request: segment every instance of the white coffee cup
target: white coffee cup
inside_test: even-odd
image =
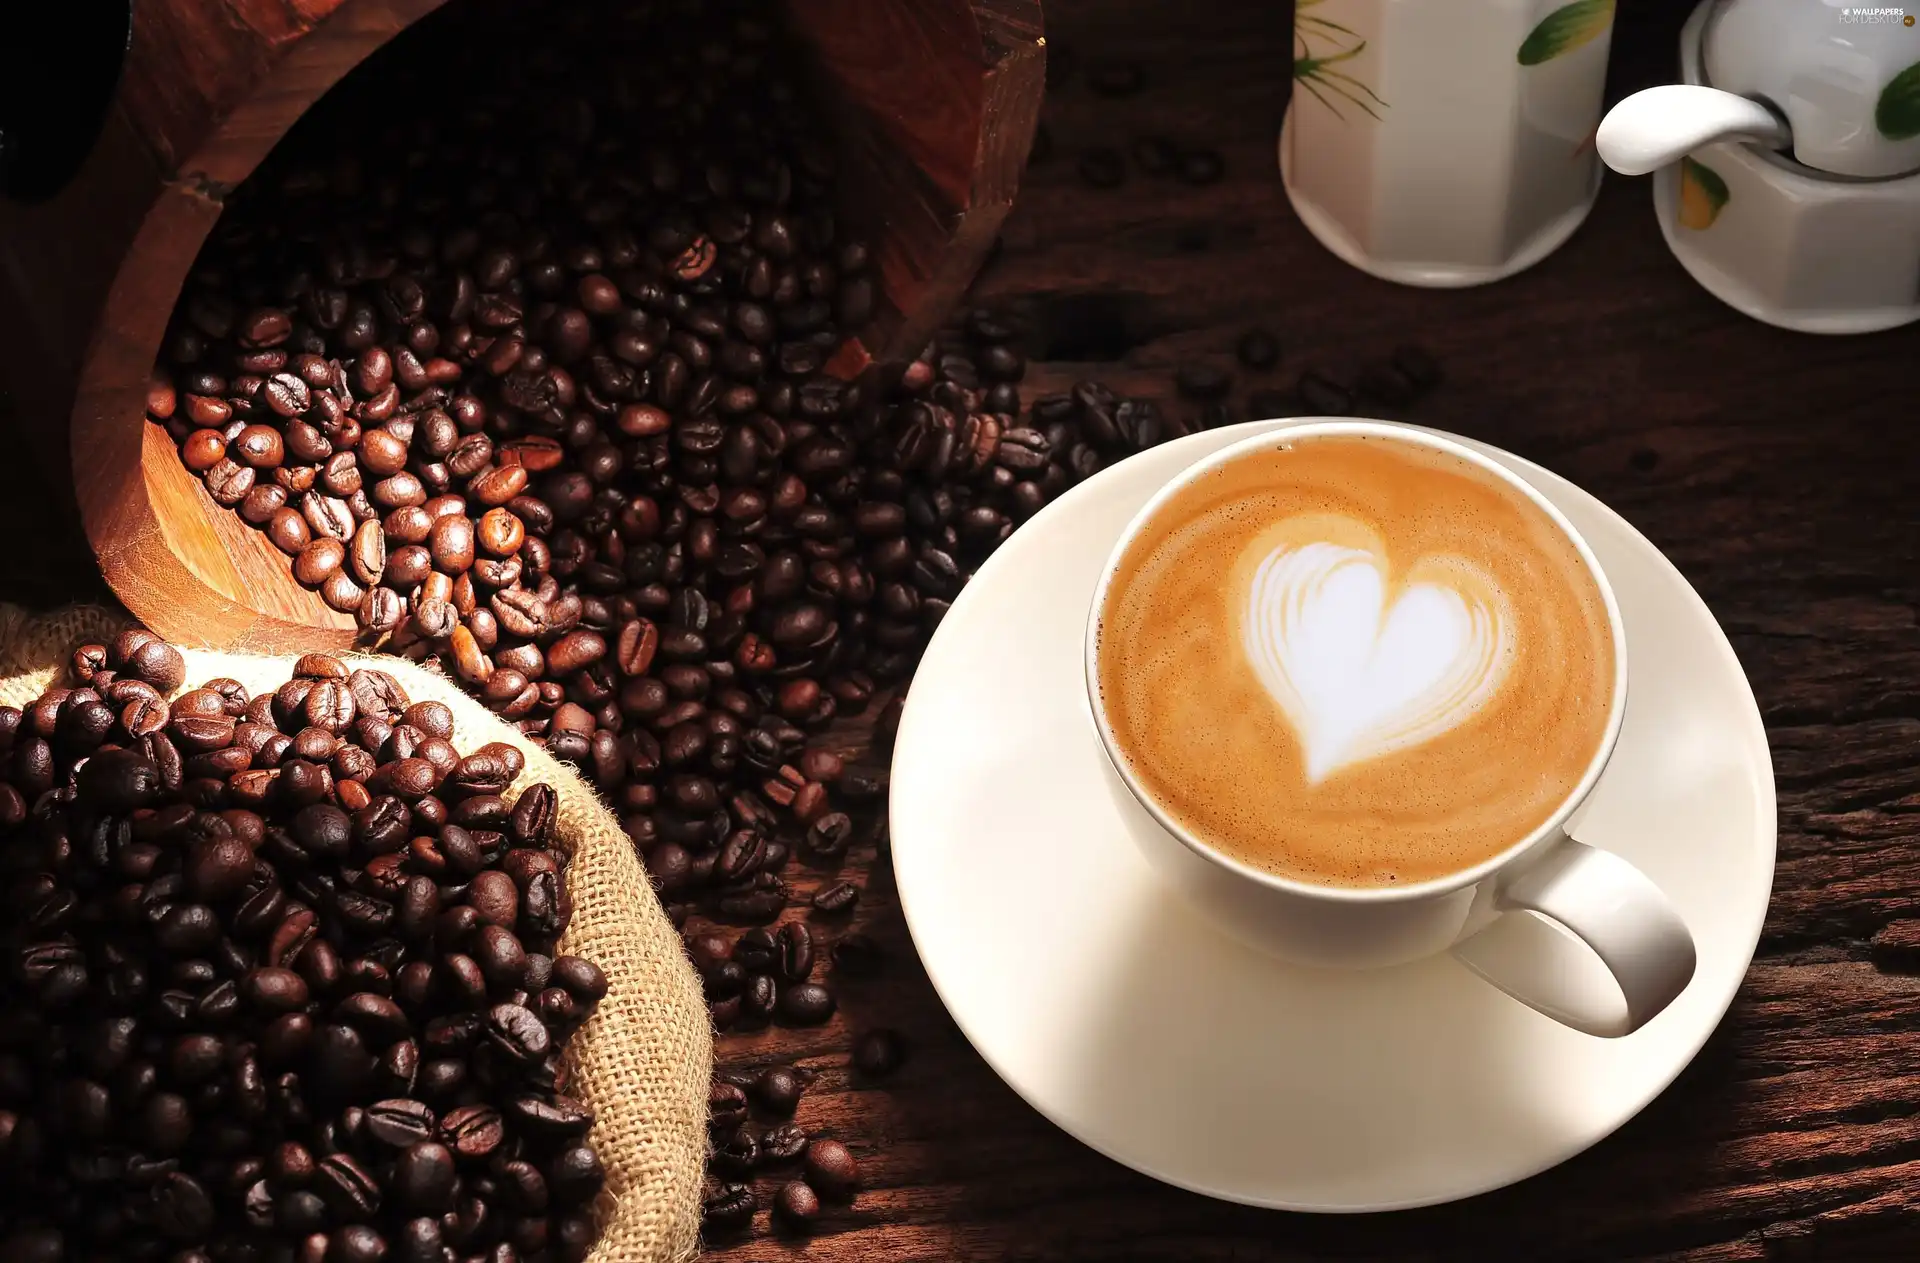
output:
[[[1695,948],[1689,931],[1665,895],[1638,869],[1614,854],[1574,840],[1565,825],[1592,793],[1612,756],[1625,715],[1628,647],[1615,595],[1591,549],[1567,519],[1529,484],[1499,464],[1455,442],[1402,426],[1367,420],[1325,419],[1266,433],[1229,446],[1188,468],[1153,497],[1128,526],[1113,551],[1091,604],[1084,649],[1088,701],[1105,754],[1111,790],[1134,841],[1166,881],[1236,938],[1292,962],[1325,967],[1383,967],[1447,952],[1514,998],[1575,1029],[1599,1036],[1627,1035],[1652,1019],[1683,991],[1695,970]],[[1098,689],[1099,616],[1114,574],[1143,528],[1167,500],[1208,472],[1277,443],[1325,436],[1362,436],[1439,450],[1468,463],[1526,496],[1568,537],[1603,595],[1614,652],[1615,675],[1603,740],[1575,788],[1544,823],[1488,860],[1443,877],[1404,886],[1358,888],[1311,884],[1257,869],[1207,846],[1175,822],[1137,781],[1120,753]],[[1507,933],[1514,916],[1539,916],[1564,933]],[[1612,980],[1608,989],[1591,985],[1598,971],[1574,955],[1596,956]]]

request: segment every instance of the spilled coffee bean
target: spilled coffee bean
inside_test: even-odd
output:
[[[870,1078],[883,1078],[895,1072],[905,1059],[904,1045],[898,1033],[888,1028],[876,1028],[865,1033],[855,1043],[852,1058],[855,1068]]]
[[[1348,388],[1321,373],[1310,371],[1302,376],[1297,388],[1300,400],[1311,415],[1339,416],[1349,414],[1354,406],[1354,396]]]

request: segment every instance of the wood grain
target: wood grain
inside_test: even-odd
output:
[[[1920,327],[1846,340],[1777,332],[1742,318],[1693,285],[1659,240],[1647,181],[1610,177],[1590,224],[1541,267],[1492,288],[1444,293],[1397,288],[1349,270],[1310,239],[1289,210],[1272,159],[1291,57],[1287,11],[1249,1],[1199,7],[1170,0],[1055,0],[1047,7],[1051,55],[1142,62],[1150,84],[1135,98],[1101,101],[1075,76],[1051,94],[1044,116],[1057,153],[1029,172],[998,256],[974,287],[979,302],[1020,309],[1061,344],[1110,345],[1112,360],[1035,364],[1027,393],[1093,375],[1183,413],[1167,374],[1186,358],[1229,364],[1240,331],[1261,323],[1281,336],[1287,358],[1273,374],[1240,373],[1235,410],[1253,388],[1289,388],[1309,366],[1345,379],[1404,341],[1431,348],[1449,380],[1408,418],[1497,443],[1566,475],[1614,506],[1672,557],[1724,625],[1758,695],[1774,753],[1780,800],[1780,863],[1760,955],[1725,1022],[1695,1063],[1637,1119],[1578,1159],[1515,1187],[1447,1207],[1384,1216],[1310,1217],[1229,1206],[1159,1185],[1081,1147],[1021,1103],[963,1041],[916,964],[881,861],[856,919],[895,950],[887,977],[846,988],[842,1014],[826,1030],[722,1037],[723,1064],[797,1059],[821,1071],[799,1120],[852,1145],[874,1185],[804,1246],[759,1222],[747,1238],[714,1242],[711,1258],[733,1261],[1103,1260],[1232,1263],[1254,1260],[1770,1260],[1911,1260],[1920,1248],[1920,977],[1920,800]],[[1113,193],[1089,192],[1072,174],[1077,152],[1146,134],[1216,145],[1227,158],[1227,180],[1203,190],[1139,177]],[[1687,6],[1621,6],[1610,97],[1661,81]],[[901,1029],[914,1049],[906,1068],[885,1084],[864,1083],[847,1066],[853,1037],[875,1023]]]
[[[98,143],[71,186],[42,206],[0,205],[0,345],[9,348],[6,395],[27,447],[54,482],[56,512],[78,511],[107,581],[126,605],[158,631],[183,643],[269,651],[348,646],[355,624],[297,584],[271,544],[215,505],[141,419],[145,384],[180,286],[230,191],[249,174],[296,119],[347,71],[444,0],[148,0],[137,5],[120,87]],[[848,206],[876,242],[885,300],[864,342],[877,355],[918,347],[971,279],[1007,212],[1039,105],[1044,58],[1038,0],[792,0],[793,17],[819,58],[819,77],[839,102]]]

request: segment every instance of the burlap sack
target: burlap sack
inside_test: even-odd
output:
[[[570,1046],[576,1092],[597,1114],[591,1139],[607,1170],[607,1190],[599,1206],[604,1231],[590,1263],[677,1263],[696,1252],[712,1051],[709,1019],[699,983],[624,831],[580,778],[481,707],[444,676],[392,657],[360,657],[357,662],[391,672],[412,700],[443,701],[455,715],[454,743],[462,752],[493,741],[511,741],[526,754],[526,769],[509,796],[530,783],[549,782],[559,794],[558,839],[572,855],[568,878],[576,912],[560,947],[597,962],[610,980],[609,994]],[[0,602],[0,704],[22,706],[64,679],[72,650],[82,643],[107,641],[133,621],[123,612],[80,606],[41,616]],[[274,689],[289,677],[293,659],[186,650],[188,687],[219,676],[238,680],[252,692]]]

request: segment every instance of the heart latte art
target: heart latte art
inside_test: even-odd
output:
[[[1603,594],[1570,536],[1525,492],[1446,449],[1376,435],[1280,439],[1192,479],[1158,506],[1117,562],[1098,613],[1094,670],[1112,750],[1142,792],[1197,841],[1250,865],[1318,885],[1379,886],[1440,878],[1498,854],[1538,829],[1575,790],[1604,742],[1616,689],[1612,629]]]
[[[1463,558],[1438,559],[1431,565],[1441,576],[1394,588],[1376,553],[1328,542],[1278,545],[1259,562],[1245,598],[1242,644],[1254,669],[1304,745],[1307,781],[1317,783],[1343,766],[1419,744],[1471,718],[1496,691],[1507,671],[1511,617],[1496,586]]]

